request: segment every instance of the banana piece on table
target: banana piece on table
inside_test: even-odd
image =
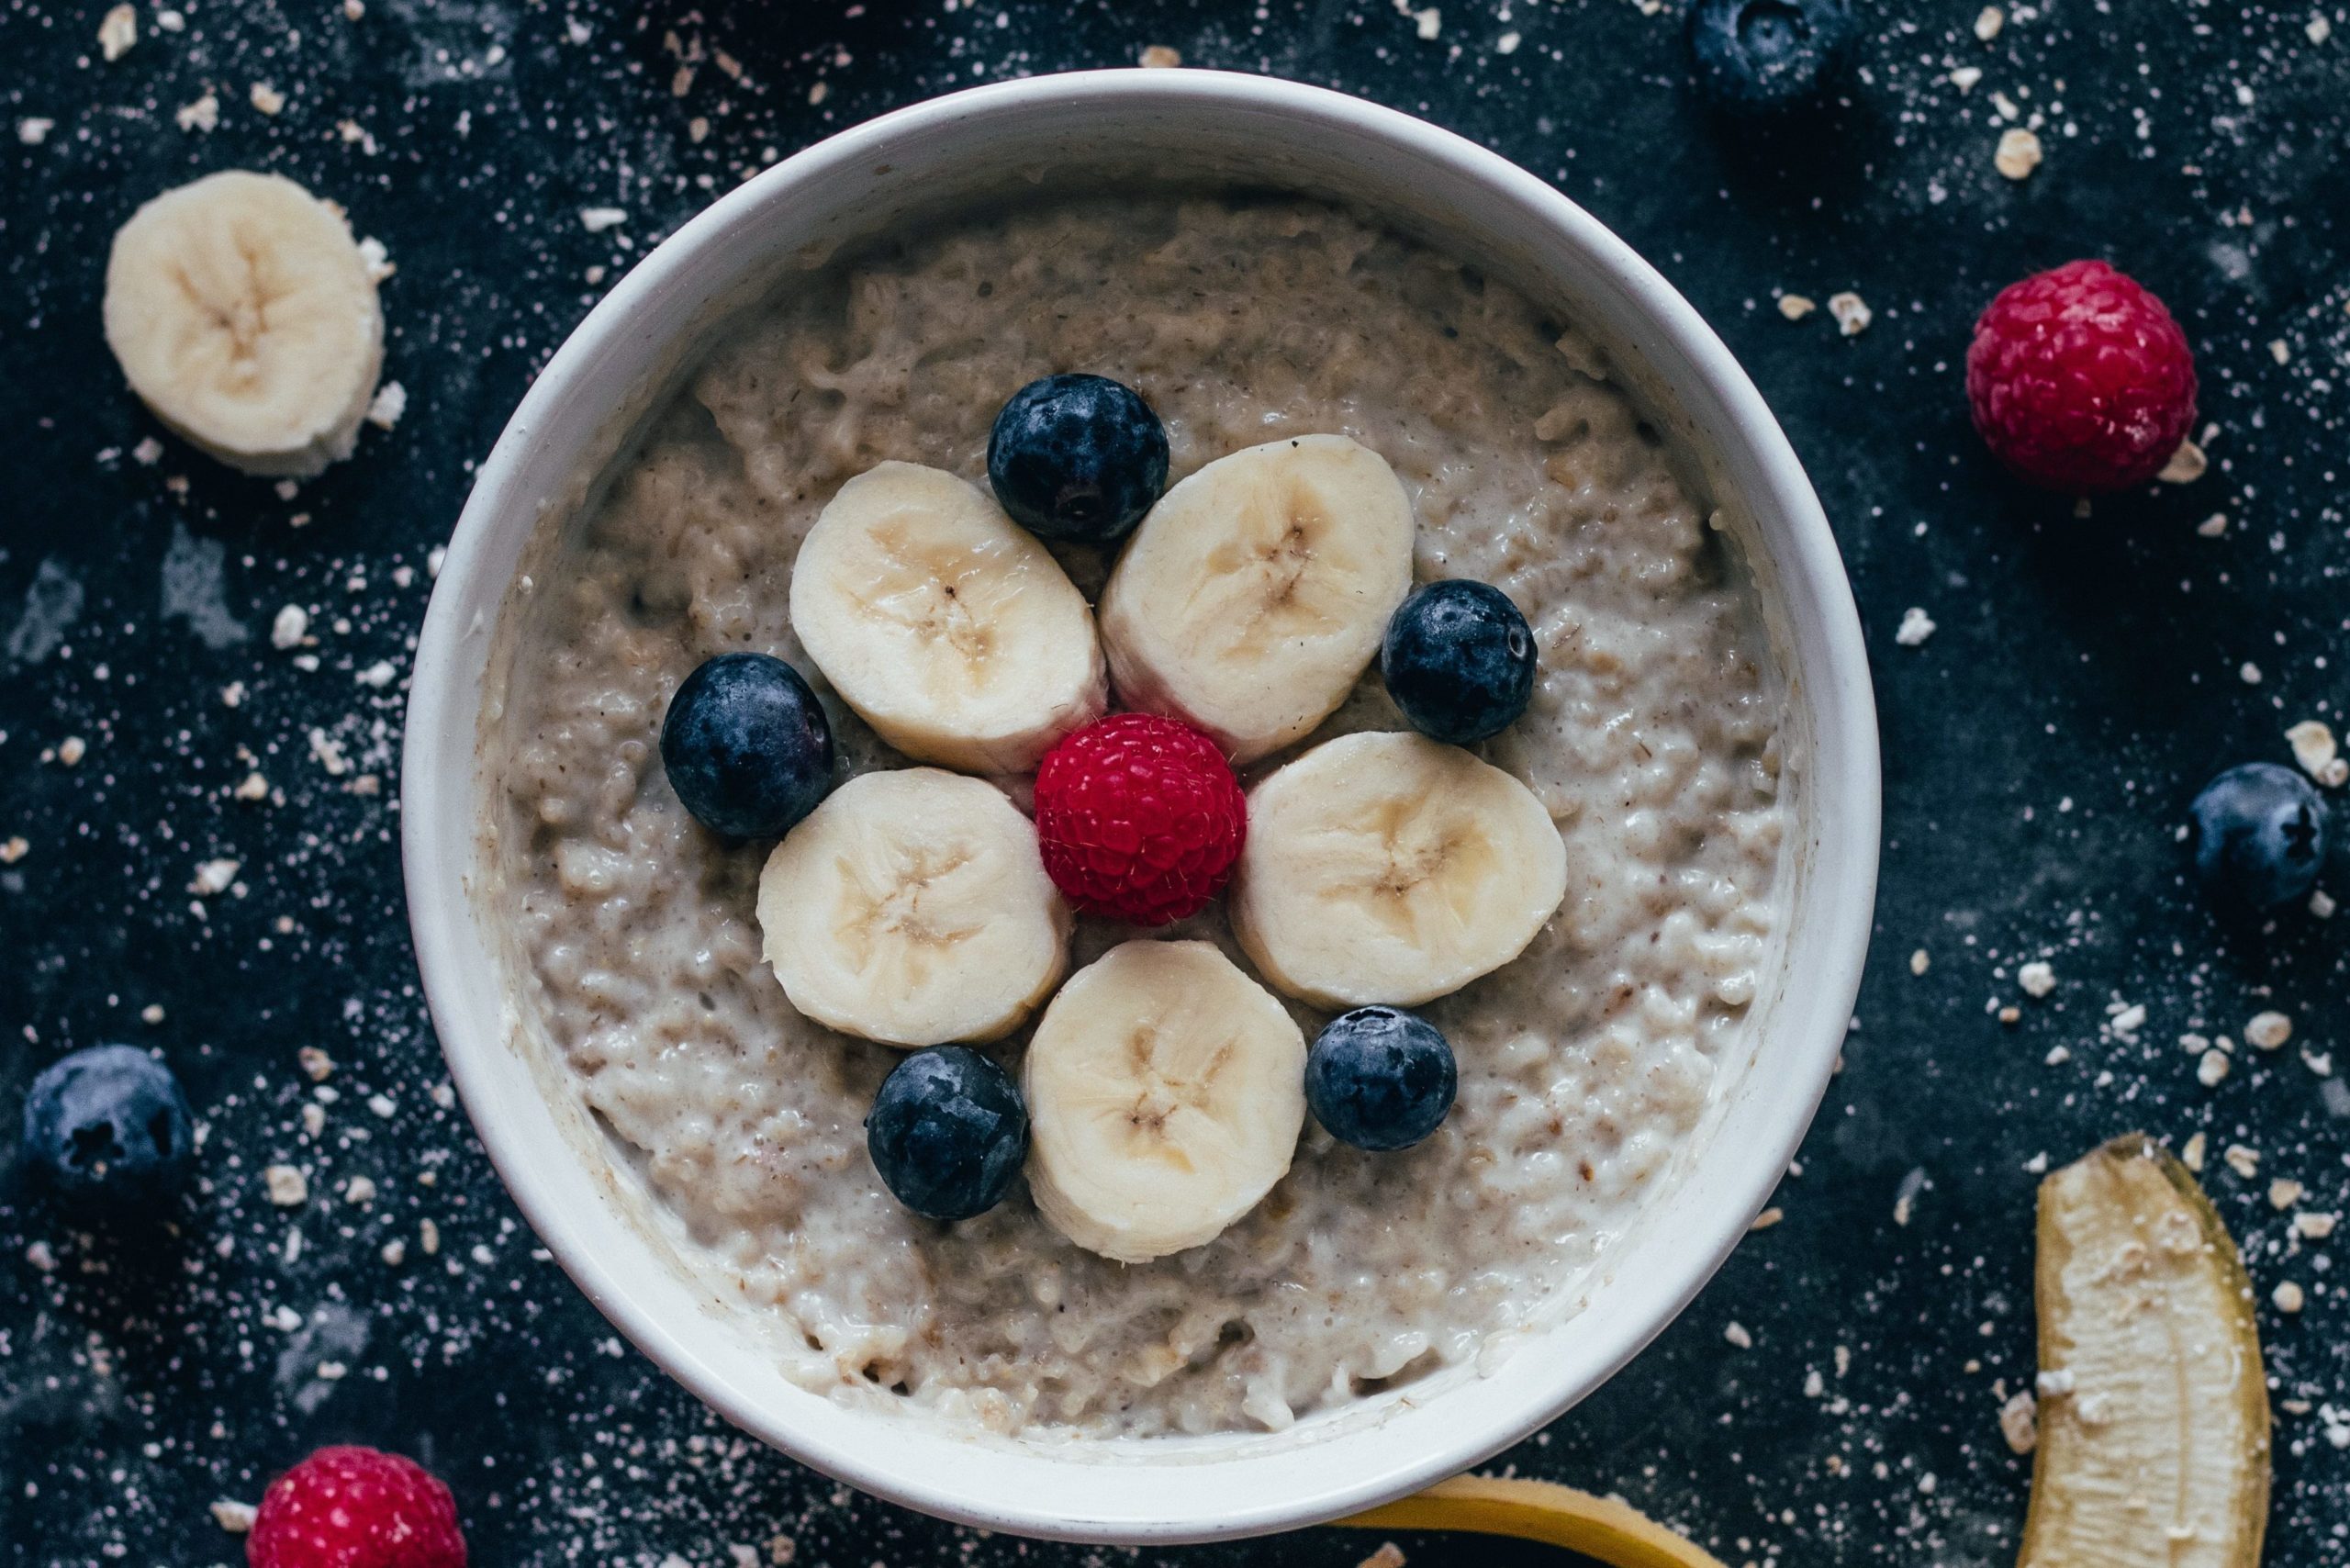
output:
[[[1214,737],[1238,765],[1304,737],[1345,700],[1378,649],[1389,619],[1410,589],[1415,525],[1409,498],[1383,458],[1345,436],[1325,434],[1288,439],[1244,450],[1209,464],[1176,485],[1151,510],[1121,556],[1101,598],[1100,615],[1113,685],[1126,705],[1184,718]]]
[[[1365,732],[1326,742],[1266,778],[1248,794],[1247,839],[1236,871],[1230,911],[1235,936],[1269,980],[1291,995],[1331,1010],[1377,1003],[1411,1006],[1445,994],[1516,958],[1557,909],[1566,890],[1565,845],[1545,808],[1521,782],[1463,750],[1413,734]]]
[[[1289,1169],[1303,1124],[1305,1046],[1302,1032],[1278,1001],[1206,942],[1138,940],[1121,945],[1074,975],[1047,1007],[1026,1049],[1024,1088],[1031,1120],[1030,1189],[1042,1215],[1071,1241],[1115,1260],[1138,1262],[1204,1244],[1257,1204]]]
[[[2264,1539],[2270,1480],[2270,1417],[2251,1284],[2223,1225],[2186,1168],[2142,1134],[2117,1138],[2045,1179],[2040,1189],[2036,1272],[2041,1401],[2031,1506],[2019,1560],[2022,1568],[2257,1568]]]
[[[1043,544],[1007,518],[990,497],[956,476],[917,465],[887,461],[843,486],[805,538],[793,568],[789,613],[803,645],[836,692],[888,743],[910,757],[975,772],[1006,775],[1032,771],[1056,740],[1106,711],[1108,680],[1091,614],[1083,598]]]
[[[375,390],[383,358],[384,328],[375,277],[341,210],[284,176],[228,170],[170,191],[143,204],[115,235],[107,269],[103,309],[106,337],[134,390],[164,425],[213,457],[248,473],[308,477],[351,454]]]
[[[901,1048],[998,1038],[1020,1025],[1065,973],[1072,915],[1043,868],[1033,825],[1001,790],[985,782],[929,767],[860,775],[839,787],[776,846],[763,868],[756,902],[765,955],[796,1010],[830,1027]]]

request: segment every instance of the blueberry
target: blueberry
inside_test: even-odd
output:
[[[1684,17],[1684,39],[1701,94],[1718,107],[1741,115],[1771,114],[1815,100],[1840,72],[1851,50],[1856,31],[1848,0],[1692,0]]]
[[[1464,578],[1427,584],[1409,596],[1390,619],[1381,654],[1382,672],[1390,694],[1415,729],[1447,744],[1469,745],[1498,734],[1523,713],[1531,695],[1538,668],[1533,637],[1527,621],[1507,596],[1488,585]]]
[[[908,1054],[884,1080],[866,1123],[868,1154],[887,1187],[907,1208],[931,1218],[953,1222],[979,1215],[1000,1203],[1024,1160],[1029,1140],[1028,1119],[1020,1092],[1008,1074],[990,1058],[965,1046],[941,1046]]]
[[[1166,482],[1170,450],[1161,421],[1137,392],[1115,381],[1091,375],[1061,373],[1031,383],[1014,394],[996,417],[988,451],[989,476],[998,499],[1011,517],[1042,538],[1108,543],[1125,536],[1158,498]]]
[[[2227,770],[2208,783],[2191,806],[2189,840],[2197,875],[2207,889],[2227,903],[2263,912],[2306,896],[2314,885],[2326,854],[2328,809],[2314,788],[2300,773],[2275,764],[2256,761]]]
[[[1408,1148],[1426,1138],[1441,1124],[1454,1103],[1458,1079],[1453,1053],[1442,1034],[1418,1016],[1392,1007],[1370,1006],[1342,1014],[1325,1027],[1309,1050],[1305,1079],[1306,1099],[1316,1118],[1336,1138],[1366,1150],[1387,1151]]]
[[[192,1116],[183,1091],[170,1069],[129,1045],[103,1045],[73,1052],[50,1065],[32,1081],[23,1110],[23,1146],[26,1157],[62,1197],[80,1204],[118,1210],[131,1218],[137,1206],[156,1204],[176,1195],[190,1172],[194,1148]]]
[[[827,718],[810,686],[789,664],[762,654],[734,653],[711,658],[689,675],[673,697],[663,724],[659,749],[671,786],[691,814],[715,832],[740,838],[778,838],[816,806],[830,788],[834,752]]]

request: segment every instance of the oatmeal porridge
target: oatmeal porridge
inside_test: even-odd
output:
[[[1128,1436],[1272,1428],[1506,1345],[1511,1330],[1570,1310],[1581,1279],[1679,1166],[1726,1077],[1783,919],[1790,791],[1778,739],[1785,705],[1753,585],[1686,465],[1615,385],[1593,346],[1508,286],[1337,209],[1298,202],[1166,196],[1036,207],[967,222],[800,275],[733,327],[542,559],[535,592],[509,606],[510,689],[484,751],[501,880],[492,890],[533,1031],[731,1308],[764,1319],[793,1379],[844,1400],[911,1406],[1002,1431],[1045,1426]],[[985,487],[990,423],[1014,388],[1072,369],[1136,387],[1164,422],[1172,480],[1263,444],[1341,434],[1386,461],[1408,502],[1413,577],[1480,579],[1503,590],[1530,623],[1539,668],[1524,717],[1472,749],[1503,787],[1540,803],[1563,850],[1565,895],[1514,959],[1416,1007],[1458,1056],[1457,1102],[1431,1136],[1400,1153],[1351,1148],[1307,1116],[1285,1175],[1210,1239],[1136,1262],[1069,1241],[1021,1182],[991,1210],[950,1225],[910,1213],[877,1175],[863,1124],[901,1051],[823,1026],[794,1007],[763,954],[759,881],[772,842],[721,839],[688,814],[661,764],[663,716],[686,677],[722,653],[777,655],[814,683],[845,778],[909,766],[821,678],[788,612],[800,545],[843,487],[885,464],[923,465]],[[1372,663],[1333,714],[1239,766],[1249,789],[1334,737],[1408,729]],[[1150,935],[1271,982],[1295,946],[1233,926],[1230,899]],[[1143,932],[1077,914],[1065,963],[1078,973]],[[1101,599],[1114,552],[1059,543],[1050,552],[1088,602]],[[1278,983],[1297,1034],[1310,1040],[1345,998]],[[1040,1017],[1019,1023],[983,1049],[1016,1074]],[[1024,812],[1032,779],[995,780]]]

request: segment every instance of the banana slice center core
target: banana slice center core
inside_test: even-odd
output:
[[[873,534],[883,562],[857,599],[863,609],[900,627],[920,641],[950,648],[958,657],[934,662],[928,672],[934,688],[942,679],[951,679],[967,690],[977,690],[990,681],[997,650],[996,612],[1019,592],[1020,571],[1006,580],[991,550],[924,548],[901,529],[878,529]]]
[[[887,938],[912,944],[908,948],[889,947],[917,972],[927,969],[929,956],[923,948],[948,949],[979,934],[985,924],[970,912],[957,912],[937,885],[972,862],[973,857],[966,851],[914,848],[894,866],[877,870],[844,856],[837,860],[844,888],[838,928],[845,947],[860,971],[869,969]]]

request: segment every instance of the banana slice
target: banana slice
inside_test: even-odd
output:
[[[138,397],[173,431],[226,464],[259,475],[308,476],[351,454],[382,366],[384,330],[375,278],[341,211],[280,175],[228,170],[172,190],[142,205],[114,237],[103,307],[106,337]]]
[[[1031,772],[1053,742],[1106,710],[1107,674],[1086,601],[1045,547],[974,486],[935,468],[887,461],[843,486],[808,534],[797,556],[789,594],[789,615],[802,644],[835,690],[885,740],[910,757],[983,774]]]
[[[2021,1568],[2257,1568],[2265,1532],[2270,1478],[2270,1419],[2251,1286],[2231,1238],[2189,1172],[2142,1134],[2117,1138],[2046,1179],[2040,1187],[2036,1273],[2042,1401],[2031,1506],[2019,1561]]]
[[[1002,792],[986,782],[927,767],[862,775],[839,787],[777,846],[763,868],[756,904],[766,957],[795,1009],[835,1029],[903,1048],[995,1039],[1018,1026],[1064,974],[1072,916],[1044,870],[1033,826]]]
[[[1565,892],[1564,845],[1546,809],[1524,784],[1467,752],[1413,734],[1361,733],[1322,744],[1261,781],[1248,797],[1248,835],[1237,870],[1230,910],[1235,935],[1271,983],[1315,1005],[1334,1009],[1370,1004],[1416,1005],[1449,992],[1516,958],[1556,910]]]
[[[1072,1242],[1116,1260],[1138,1262],[1204,1244],[1257,1204],[1289,1169],[1304,1119],[1304,1039],[1281,1003],[1210,943],[1138,940],[1118,946],[1072,977],[1046,1010],[1026,1050],[1024,1087],[1031,1119],[1030,1187],[1040,1212]]]
[[[1214,737],[1238,765],[1304,736],[1343,701],[1366,667],[1411,582],[1414,524],[1410,502],[1391,467],[1377,454],[1341,435],[1310,435],[1249,448],[1209,464],[1171,488],[1147,516],[1109,578],[1099,608],[1113,684],[1126,705],[1184,718]]]

